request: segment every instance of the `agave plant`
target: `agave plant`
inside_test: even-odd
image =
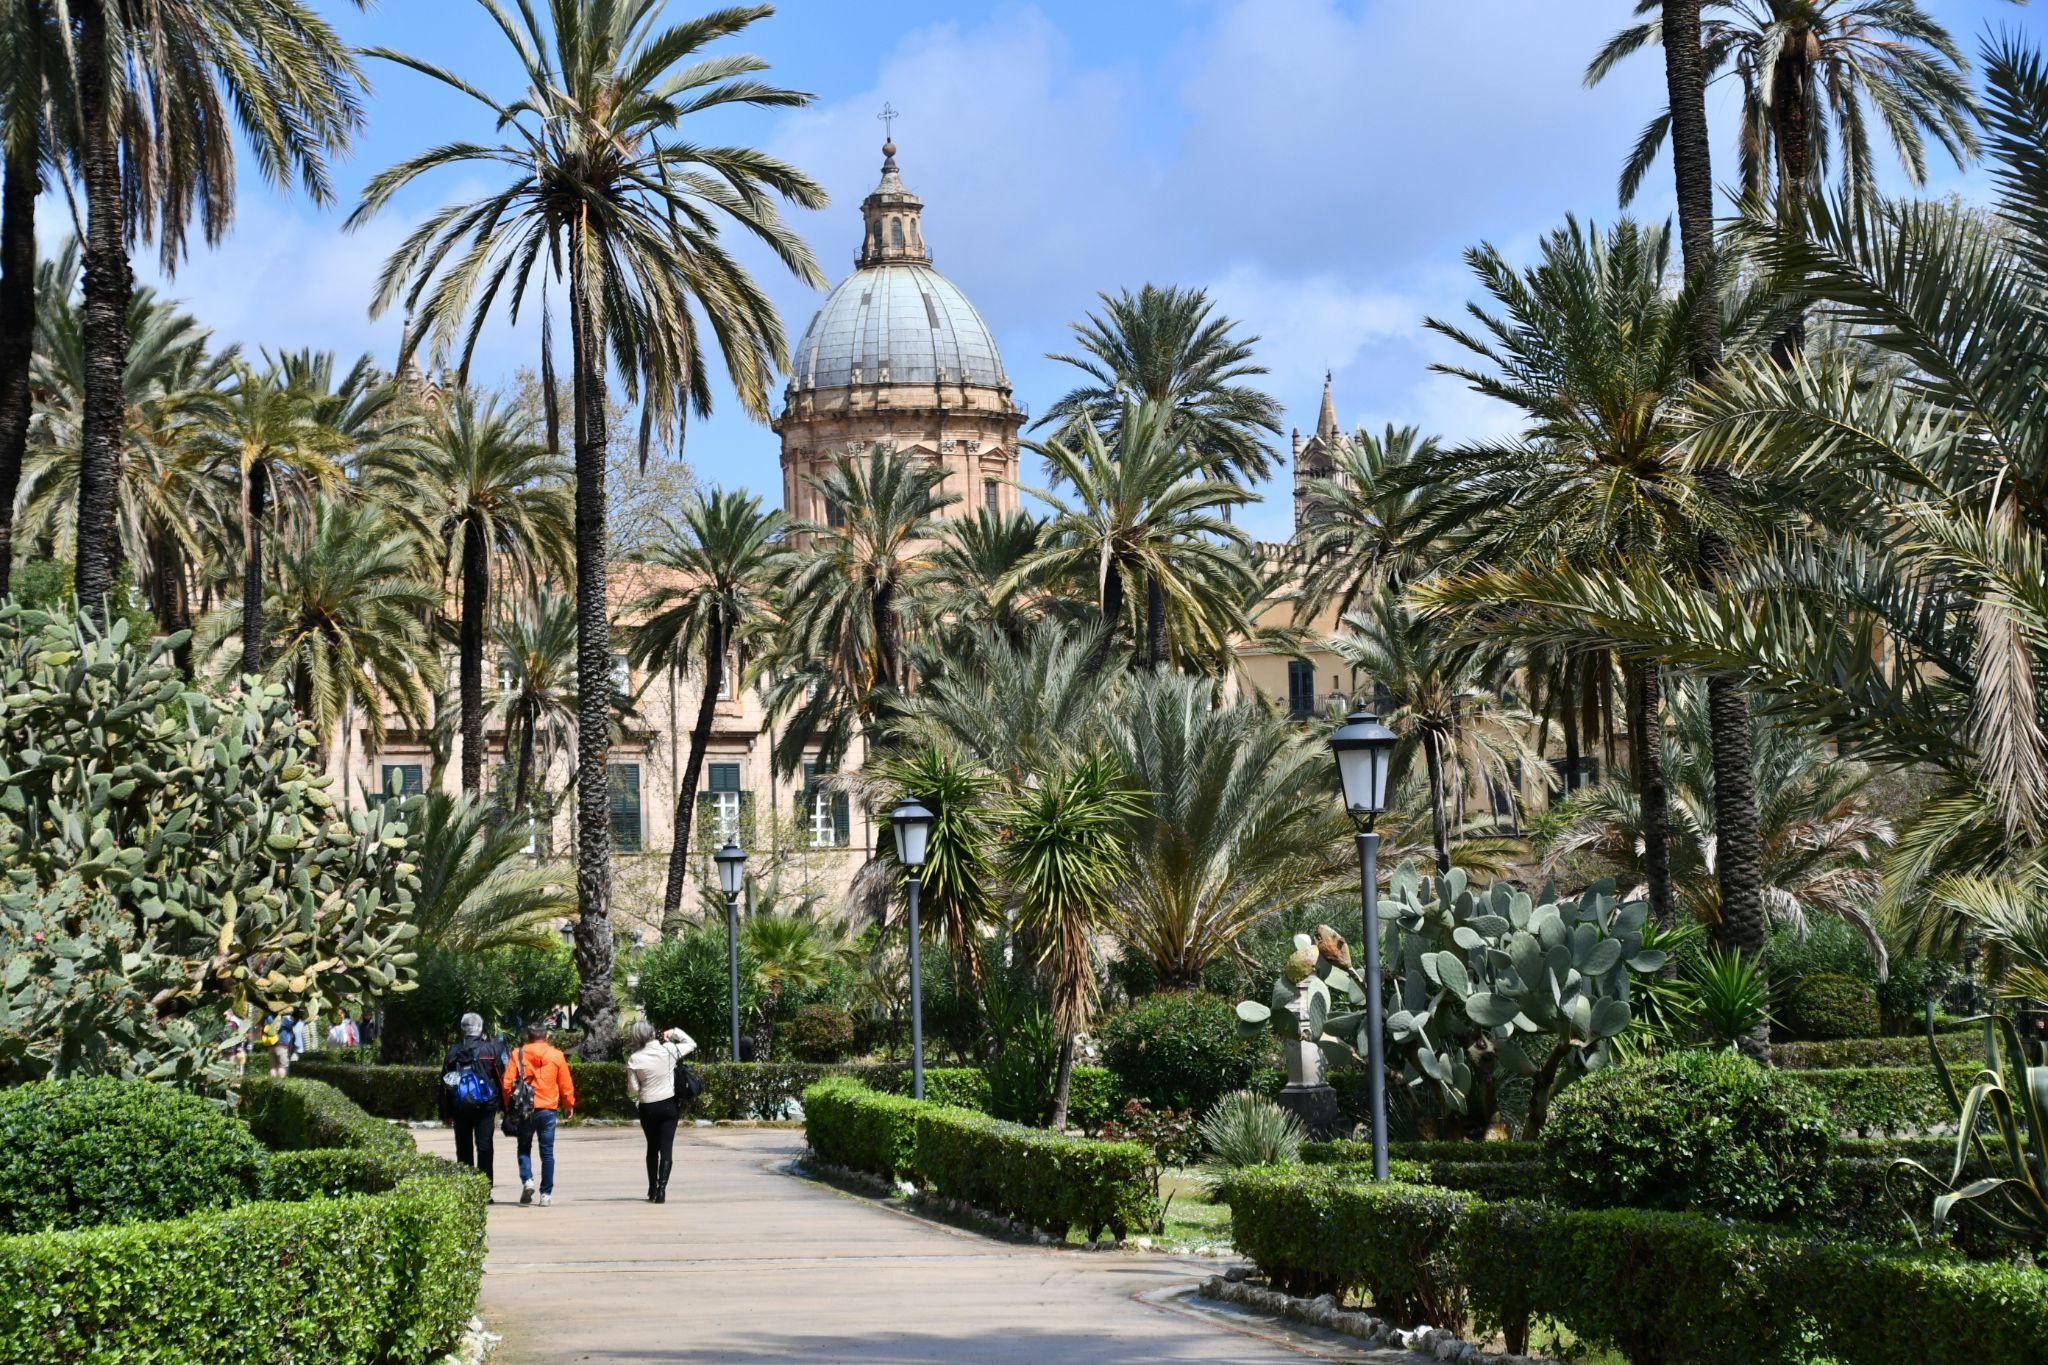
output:
[[[1299,1161],[1305,1133],[1297,1117],[1268,1098],[1250,1091],[1240,1090],[1221,1097],[1199,1123],[1199,1132],[1210,1157],[1208,1164],[1213,1171],[1222,1172],[1258,1165]]]
[[[2037,1249],[2048,1242],[2048,1066],[2031,1066],[2014,1024],[2008,1016],[1978,1016],[1984,1031],[1985,1060],[1966,1093],[1960,1091],[1934,1039],[1934,1009],[1930,1002],[1926,1014],[1929,1050],[1943,1086],[1959,1117],[1954,1157],[1946,1177],[1910,1158],[1896,1159],[1886,1171],[1887,1194],[1912,1218],[1893,1178],[1906,1177],[1937,1190],[1931,1209],[1931,1234],[1941,1238],[1959,1211],[1969,1210]]]

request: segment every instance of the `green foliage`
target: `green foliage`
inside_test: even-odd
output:
[[[785,1027],[780,1043],[795,1060],[813,1062],[837,1062],[850,1055],[854,1046],[854,1024],[848,1012],[835,1005],[819,1003],[804,1006]]]
[[[1241,1037],[1236,1013],[1227,999],[1198,992],[1163,992],[1141,998],[1103,1022],[1099,1031],[1104,1063],[1115,1080],[1119,1100],[1139,1099],[1152,1106],[1206,1112],[1224,1093],[1245,1088],[1270,1052],[1264,1037]]]
[[[1220,1099],[1199,1122],[1199,1133],[1214,1165],[1224,1170],[1299,1161],[1305,1136],[1297,1117],[1270,1100],[1248,1091],[1234,1091]]]
[[[1105,1067],[1076,1065],[1073,1070],[1070,1082],[1069,1122],[1092,1135],[1110,1119],[1115,1109],[1116,1082],[1114,1075]]]
[[[1883,1067],[1927,1067],[1929,1042],[1924,1037],[1899,1037],[1842,1039],[1819,1042],[1775,1043],[1772,1048],[1772,1063],[1787,1069],[1802,1071],[1842,1068]],[[1981,1035],[1968,1031],[1937,1033],[1934,1043],[1943,1059],[1951,1064],[1964,1063],[1981,1053]]]
[[[1272,1166],[1235,1171],[1220,1183],[1217,1196],[1231,1207],[1232,1245],[1255,1261],[1278,1289],[1301,1296],[1364,1289],[1381,1313],[1409,1323],[1454,1326],[1463,1321],[1464,1294],[1453,1273],[1450,1239],[1460,1220],[1475,1203],[1471,1195],[1433,1187],[1374,1181],[1346,1168]]]
[[[266,1158],[248,1129],[202,1098],[153,1083],[98,1079],[35,1082],[0,1092],[0,1232],[17,1233],[181,1217],[200,1210],[226,1208],[261,1196],[267,1175]]]
[[[1932,1041],[1932,1010],[1929,1006],[1930,1049],[1941,1084],[1957,1115],[1958,1137],[1946,1177],[1913,1159],[1901,1158],[1896,1174],[1936,1190],[1931,1209],[1931,1230],[1938,1238],[1958,1212],[1972,1213],[2036,1249],[2048,1244],[2048,1066],[2033,1066],[2010,1017],[1990,1015],[1983,1020],[1983,1060],[1967,1092],[1961,1091]]]
[[[1821,1097],[1837,1133],[1864,1136],[1922,1131],[1954,1122],[1955,1111],[1936,1071],[1930,1066],[1875,1066],[1788,1072]]]
[[[724,925],[694,924],[677,938],[665,939],[642,952],[631,964],[637,979],[632,999],[656,1028],[681,1027],[696,1040],[706,1056],[724,1056],[730,1044],[728,953]],[[757,1015],[763,998],[756,971],[759,965],[744,934],[739,945],[741,1022],[744,1030]]]
[[[266,1147],[280,1151],[344,1148],[404,1153],[414,1150],[410,1136],[382,1117],[373,1116],[341,1089],[313,1078],[248,1076],[241,1093],[241,1115],[250,1130]],[[388,1068],[393,1071],[431,1072],[438,1087],[438,1068]],[[433,1117],[431,1106],[425,1117]]]
[[[7,870],[0,891],[0,1077],[95,1074],[174,1077],[214,1087],[228,1080],[208,1042],[221,1007],[304,1011],[305,1005],[406,988],[414,871],[406,801],[345,815],[314,761],[320,744],[274,685],[222,693],[188,684],[168,658],[176,639],[136,644],[119,620],[102,637],[86,619],[7,607],[0,614],[0,866]]]
[[[1831,1145],[1830,1121],[1820,1097],[1797,1080],[1732,1053],[1687,1052],[1618,1066],[1592,1077],[1561,1098],[1542,1142],[1557,1190],[1567,1202],[1594,1207],[1622,1205],[1654,1209],[1691,1209],[1762,1220],[1793,1218],[1816,1207],[1825,1194],[1825,1172]]]
[[[1542,1160],[1542,1144],[1534,1141],[1397,1141],[1389,1144],[1390,1157],[1422,1164],[1445,1162],[1464,1164],[1476,1163],[1521,1164]],[[1301,1159],[1311,1164],[1357,1164],[1370,1162],[1371,1148],[1368,1141],[1346,1139],[1333,1141],[1304,1143]]]
[[[1805,977],[1783,992],[1783,1001],[1778,1020],[1795,1038],[1815,1041],[1875,1037],[1882,1027],[1875,989],[1870,985],[1846,975],[1822,973]]]
[[[1769,1023],[1772,1016],[1772,986],[1760,963],[1752,956],[1745,956],[1740,949],[1710,949],[1687,967],[1697,1019],[1709,1039],[1729,1046]]]
[[[416,989],[386,998],[381,1054],[392,1061],[438,1062],[444,1049],[459,1037],[459,1021],[463,1013],[474,1012],[484,1018],[486,1030],[512,1030],[577,997],[579,978],[568,945],[553,941],[542,946],[511,945],[476,951],[432,945],[421,946],[414,965]]]
[[[1001,972],[991,969],[984,983],[983,1003],[991,1039],[986,1069],[990,1090],[990,1112],[1005,1120],[1042,1125],[1052,1113],[1061,1041],[1055,1017],[1032,981],[1015,966]]]
[[[1201,1152],[1201,1140],[1196,1118],[1191,1110],[1154,1109],[1141,1100],[1133,1099],[1126,1102],[1122,1110],[1102,1125],[1100,1135],[1104,1140],[1137,1144],[1151,1154],[1155,1187],[1159,1171],[1167,1167],[1191,1165]]]
[[[942,1105],[988,1112],[991,1104],[990,1089],[986,1075],[981,1069],[964,1067],[941,1068],[927,1067],[925,1071],[925,1093],[927,1101]]]
[[[936,1193],[1026,1223],[1060,1237],[1077,1227],[1093,1239],[1106,1229],[1117,1238],[1156,1227],[1159,1214],[1149,1152],[1138,1144],[1074,1138],[999,1120],[970,1111],[944,1108],[926,1103],[914,1113],[914,1167],[918,1178]]]
[[[1503,883],[1474,894],[1461,868],[1426,881],[1405,863],[1392,877],[1384,915],[1392,930],[1387,952],[1399,982],[1395,1008],[1385,1021],[1406,1083],[1418,1102],[1454,1119],[1453,1127],[1483,1134],[1501,1110],[1500,1085],[1513,1076],[1530,1082],[1526,1127],[1532,1133],[1543,1128],[1554,1092],[1609,1062],[1609,1043],[1631,1024],[1631,973],[1653,974],[1665,964],[1663,951],[1644,947],[1645,903],[1617,903],[1612,882],[1598,882],[1578,898],[1559,897],[1548,888],[1539,900]],[[1362,1053],[1363,1013],[1351,1013],[1324,1026],[1341,1041],[1324,1051],[1346,1066],[1356,1066]]]
[[[914,1117],[924,1105],[906,1096],[879,1093],[851,1078],[833,1077],[815,1083],[802,1091],[806,1140],[812,1152],[824,1163],[893,1180],[914,1170]]]

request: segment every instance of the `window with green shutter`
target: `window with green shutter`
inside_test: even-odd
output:
[[[424,768],[423,764],[399,763],[386,763],[381,765],[379,790],[370,797],[374,804],[392,796],[406,797],[423,795],[424,789]]]
[[[614,763],[609,766],[609,824],[614,852],[635,853],[642,851],[643,842],[640,764],[636,763]]]
[[[1288,705],[1290,718],[1298,721],[1312,718],[1316,709],[1314,668],[1310,663],[1300,660],[1291,660],[1288,664]]]
[[[735,762],[714,762],[706,765],[707,789],[699,794],[699,804],[706,817],[701,827],[707,832],[714,847],[730,842],[743,842],[747,795],[740,787],[740,765]]]
[[[809,834],[809,845],[814,848],[846,848],[850,842],[850,803],[846,793],[830,791],[823,786],[820,779],[835,769],[807,760],[803,765],[804,782],[798,798],[798,819]]]

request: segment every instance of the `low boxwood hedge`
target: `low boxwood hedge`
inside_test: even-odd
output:
[[[1894,1037],[1841,1039],[1826,1041],[1774,1043],[1770,1052],[1773,1065],[1799,1071],[1856,1067],[1930,1067],[1929,1043],[1923,1034]],[[1945,1062],[1967,1066],[1983,1057],[1982,1033],[1970,1030],[1937,1034],[1934,1042]]]
[[[1349,1168],[1266,1167],[1238,1173],[1225,1181],[1235,1244],[1283,1288],[1341,1293],[1362,1288],[1390,1315],[1458,1327],[1467,1316],[1484,1332],[1503,1330],[1510,1350],[1524,1350],[1530,1320],[1546,1318],[1590,1346],[1616,1349],[1640,1365],[1752,1365],[1763,1361],[1822,1358],[1844,1365],[1961,1359],[2048,1361],[2048,1271],[1775,1230],[1693,1214],[1628,1209],[1574,1210],[1532,1202],[1490,1203],[1459,1192],[1377,1183]],[[1426,1291],[1433,1314],[1417,1307]]]
[[[803,1092],[807,1142],[821,1161],[889,1178],[908,1177],[939,1194],[1062,1236],[1077,1226],[1093,1238],[1106,1229],[1118,1237],[1154,1226],[1158,1213],[1147,1150],[1137,1144],[1076,1138],[997,1120],[976,1111],[875,1091],[850,1078],[827,1078]]]
[[[366,1115],[336,1092],[309,1080],[250,1079],[243,1104],[255,1131],[289,1149],[315,1140],[336,1146],[276,1152],[269,1162],[271,1200],[170,1220],[0,1238],[0,1359],[15,1365],[66,1365],[87,1361],[176,1361],[183,1365],[237,1365],[256,1360],[317,1360],[345,1365],[417,1365],[438,1358],[454,1344],[473,1312],[483,1270],[486,1188],[480,1177],[450,1162],[413,1152],[408,1135]]]
[[[1487,1163],[1522,1164],[1541,1160],[1541,1144],[1531,1141],[1410,1141],[1389,1143],[1390,1158],[1418,1162]],[[1311,1164],[1370,1164],[1372,1152],[1370,1141],[1344,1139],[1331,1141],[1304,1143],[1301,1158]]]
[[[1837,1133],[1843,1136],[1870,1136],[1953,1128],[1957,1116],[1932,1066],[1899,1066],[1847,1067],[1790,1072],[1821,1095]]]

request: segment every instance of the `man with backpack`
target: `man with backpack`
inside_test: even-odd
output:
[[[503,1047],[496,1039],[484,1037],[482,1017],[475,1013],[466,1013],[460,1018],[461,1039],[446,1050],[440,1094],[440,1117],[454,1129],[457,1160],[482,1172],[490,1180],[494,1180],[493,1125],[503,1087],[506,1059]]]
[[[503,1073],[503,1091],[506,1103],[504,1132],[517,1138],[519,1167],[522,1183],[521,1204],[532,1203],[536,1192],[530,1153],[537,1139],[540,1151],[539,1205],[551,1206],[554,1180],[554,1148],[558,1120],[573,1113],[575,1096],[573,1076],[565,1055],[548,1041],[548,1025],[537,1020],[526,1028],[527,1041],[516,1051]]]

